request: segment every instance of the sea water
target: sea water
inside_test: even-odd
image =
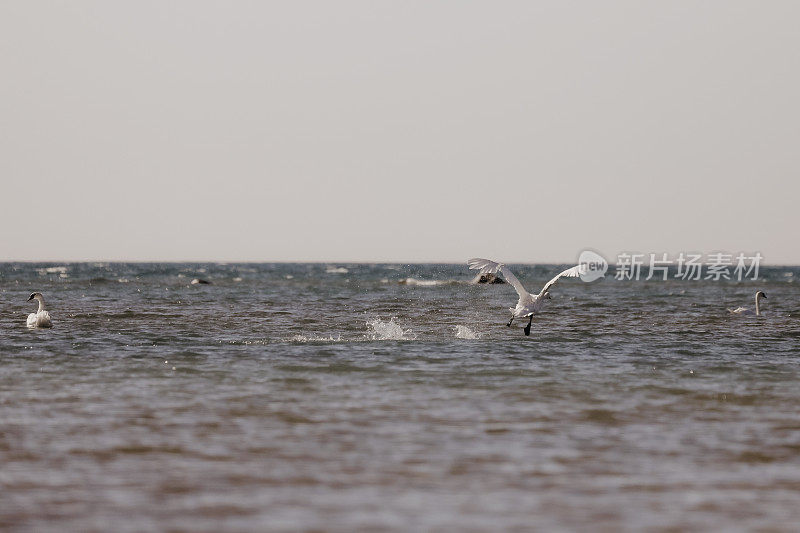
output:
[[[800,517],[800,268],[762,268],[760,281],[634,281],[561,279],[527,338],[520,327],[505,327],[517,297],[510,285],[471,285],[466,265],[345,264],[62,264],[0,263],[0,529],[14,531],[115,530],[252,531],[256,530],[403,531],[795,529]],[[27,330],[24,319],[36,306],[25,300],[34,290],[43,293],[53,319],[53,329]],[[511,267],[529,290],[536,291],[566,264]],[[766,291],[762,317],[731,317],[725,308],[752,305],[755,290]]]

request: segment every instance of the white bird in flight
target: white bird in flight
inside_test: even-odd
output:
[[[51,318],[49,313],[46,309],[44,300],[42,294],[38,292],[30,294],[28,301],[37,300],[39,305],[36,313],[29,314],[27,318],[27,327],[32,328],[48,328],[52,327]]]
[[[762,291],[757,291],[755,295],[755,312],[748,308],[743,307],[739,307],[735,309],[727,309],[731,314],[742,315],[750,315],[761,316],[759,304],[759,298],[767,298],[766,294]]]
[[[586,271],[585,265],[577,265],[563,271],[546,283],[539,294],[532,294],[527,291],[515,275],[503,264],[480,258],[474,258],[467,261],[470,269],[479,270],[481,274],[495,274],[499,271],[503,276],[516,290],[519,296],[518,302],[515,308],[510,308],[512,316],[506,326],[510,327],[514,319],[529,317],[529,321],[524,330],[525,335],[529,336],[533,316],[540,313],[546,299],[551,299],[549,290],[561,277],[578,277]]]

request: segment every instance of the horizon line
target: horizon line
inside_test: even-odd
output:
[[[7,263],[131,263],[169,263],[173,264],[186,263],[229,264],[233,263],[244,264],[377,264],[405,264],[409,265],[418,264],[467,264],[467,260],[459,261],[436,261],[432,260],[414,261],[368,260],[199,260],[195,259],[187,260],[119,259],[90,259],[72,260],[6,259],[0,259],[0,264]],[[504,261],[505,264],[532,265],[562,265],[577,264],[573,261],[515,261]],[[759,267],[800,267],[800,263],[762,262]],[[608,267],[617,266],[617,263],[608,262]],[[647,268],[648,264],[641,264],[642,268]]]

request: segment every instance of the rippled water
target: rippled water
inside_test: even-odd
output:
[[[508,285],[472,286],[466,265],[182,264],[25,264],[0,264],[0,529],[15,531],[114,530],[428,530],[432,531],[563,530],[795,530],[800,520],[800,349],[800,268],[771,268],[760,282],[562,281],[529,337],[505,324],[517,296]],[[35,307],[25,300],[35,290],[43,292],[54,320],[52,330],[27,330],[24,319]],[[540,265],[514,268],[529,289],[539,288],[559,267]],[[730,317],[724,308],[751,304],[756,289],[767,292],[763,317]],[[192,285],[192,278],[208,279],[212,285]]]

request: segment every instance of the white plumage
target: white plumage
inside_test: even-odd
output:
[[[52,327],[51,317],[45,307],[45,303],[41,293],[36,292],[31,294],[27,301],[37,300],[39,305],[37,312],[28,315],[26,325],[30,328],[48,328]]]
[[[739,307],[735,309],[727,309],[732,314],[738,315],[757,316],[761,316],[760,308],[759,303],[760,298],[767,298],[766,294],[762,291],[758,291],[755,295],[755,312],[748,308],[744,307]]]
[[[529,323],[525,328],[525,335],[529,335],[533,316],[541,311],[545,300],[550,298],[549,290],[561,277],[578,277],[586,271],[586,267],[582,265],[577,265],[563,271],[549,281],[538,294],[532,294],[527,291],[518,279],[504,264],[481,258],[468,259],[469,269],[479,270],[481,274],[495,274],[499,271],[509,284],[513,286],[519,295],[519,299],[516,307],[510,309],[513,318],[506,325],[510,326],[515,318],[530,317]]]

